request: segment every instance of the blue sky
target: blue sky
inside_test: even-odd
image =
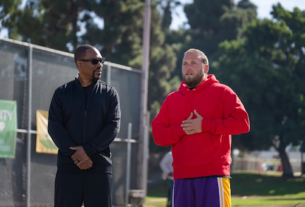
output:
[[[290,10],[297,6],[298,7],[302,10],[305,10],[305,0],[251,0],[258,8],[258,17],[261,18],[271,18],[270,13],[272,6],[273,5],[279,3],[277,2],[281,3],[284,8]],[[171,25],[172,30],[173,29],[178,29],[183,23],[187,21],[187,20],[184,14],[182,6],[180,6],[176,9],[175,13],[177,14],[173,14],[173,21]],[[180,0],[182,4],[190,3],[194,1],[192,0]],[[237,3],[239,1],[237,0],[233,0]]]

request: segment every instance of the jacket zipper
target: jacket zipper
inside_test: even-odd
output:
[[[89,102],[90,96],[92,92],[93,91],[89,91],[87,97],[86,104],[85,104],[84,119],[84,138],[83,142],[84,140],[84,146],[86,142],[86,115],[87,109]],[[84,98],[85,100],[85,97]]]
[[[84,102],[85,101],[85,99],[82,86],[81,85],[79,81],[78,85],[79,84],[80,89],[82,96],[83,94],[83,99],[84,101],[83,100],[84,108],[84,132],[83,143],[85,146],[86,141],[85,136],[86,138],[86,112],[87,108]],[[87,100],[87,104],[88,106],[89,95],[90,97],[91,91],[89,91],[89,92],[86,102]]]
[[[85,108],[84,117],[84,141],[83,139],[84,143],[83,143],[85,146],[85,142],[86,130],[86,110]]]

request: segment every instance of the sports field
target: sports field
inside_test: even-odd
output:
[[[280,177],[280,174],[276,173],[259,174],[251,172],[241,172],[239,173],[235,173],[231,175],[232,202],[232,206],[237,207],[247,206],[258,207],[305,207],[305,176],[301,177],[299,176],[293,179],[284,179]],[[166,187],[164,183],[162,183],[149,188],[145,207],[164,207],[166,202]]]

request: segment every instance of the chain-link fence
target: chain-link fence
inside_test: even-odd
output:
[[[251,158],[234,158],[231,167],[232,171],[254,171],[258,172],[267,171],[271,171],[282,172],[283,170],[282,164],[280,159],[271,159]],[[301,171],[301,159],[290,159],[290,163],[293,171],[295,173],[300,173]]]
[[[15,100],[17,104],[17,112],[18,128],[16,150],[14,158],[0,158],[0,207],[33,206],[41,207],[44,206],[54,206],[54,184],[56,169],[56,162],[57,156],[53,154],[36,153],[36,110],[48,110],[53,93],[56,88],[74,79],[78,72],[75,66],[72,54],[66,53],[7,39],[0,39],[0,100]],[[105,63],[102,75],[102,80],[115,87],[119,94],[122,114],[121,129],[119,134],[114,143],[110,146],[113,155],[114,201],[114,206],[126,206],[128,202],[128,190],[136,188],[137,158],[139,137],[140,95],[141,71],[112,63]],[[30,119],[31,121],[31,142],[28,141],[28,125]],[[27,149],[30,149],[30,156],[27,155]],[[32,113],[28,116],[29,111]]]

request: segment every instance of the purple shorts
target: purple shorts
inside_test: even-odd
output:
[[[181,179],[175,180],[174,184],[173,199],[173,203],[172,207],[231,207],[231,197],[230,182],[230,178],[214,177],[205,177],[201,178]]]

